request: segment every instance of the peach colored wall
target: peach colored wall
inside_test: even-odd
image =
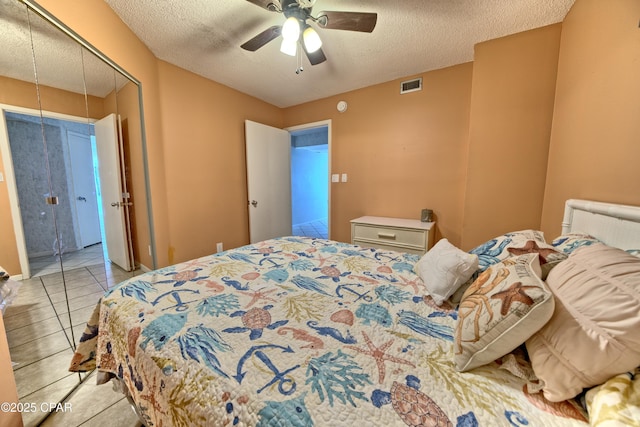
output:
[[[165,153],[167,160],[166,170],[168,207],[170,243],[169,263],[179,262],[216,252],[216,242],[223,242],[225,250],[249,243],[244,135],[244,120],[247,119],[282,128],[282,113],[281,109],[165,62],[159,60],[160,100],[162,107],[162,131],[166,142]]]
[[[90,112],[94,112],[98,115],[89,117],[101,117],[104,110],[104,99],[92,96],[87,96],[85,104],[85,97],[76,93],[66,91],[46,86],[40,86],[40,96],[43,110],[70,115],[78,117],[86,117],[88,105]],[[0,76],[0,103],[39,110],[40,106],[37,95],[35,84],[28,82]]]
[[[478,44],[475,49],[473,82],[472,86],[469,143],[469,153],[461,247],[466,250],[505,232],[529,228],[539,228],[542,209],[549,141],[553,112],[558,55],[560,43],[561,25],[557,24]]]
[[[150,50],[138,39],[103,0],[38,0],[39,4],[141,82],[143,95],[143,108],[151,189],[152,207],[157,254],[157,267],[168,265],[169,253],[169,222],[167,208],[168,203],[165,178],[164,145],[161,126],[161,109],[157,60]]]
[[[559,235],[564,201],[570,197],[640,205],[640,30],[637,25],[640,15],[640,2],[636,0],[601,1],[597,0],[578,0],[564,20],[550,152],[541,228],[547,236]]]
[[[331,184],[331,239],[350,242],[350,220],[363,215],[402,217],[419,219],[421,208],[433,208],[437,222],[436,239],[444,235],[454,244],[459,245],[466,169],[468,125],[471,85],[472,64],[468,63],[423,74],[423,90],[400,95],[400,80],[385,83],[285,109],[285,127],[328,119],[332,119],[331,173],[348,173],[348,182]],[[349,103],[346,113],[338,113],[335,106],[340,99]]]
[[[39,91],[43,107],[48,111],[82,117],[86,116],[86,109],[87,105],[94,111],[103,111],[103,99],[91,96],[87,98],[86,105],[84,96],[50,87],[42,86]],[[9,274],[16,275],[21,273],[17,247],[6,181],[2,181],[0,185],[0,233],[3,237],[0,241],[0,259],[4,268],[8,270]],[[23,81],[0,76],[0,103],[15,106],[39,110],[39,105],[35,85],[31,83]],[[2,156],[0,153],[0,170],[4,169]]]

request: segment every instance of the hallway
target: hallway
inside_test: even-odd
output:
[[[300,236],[313,237],[327,239],[328,237],[328,222],[326,218],[321,220],[313,221],[305,223],[293,225],[292,229],[293,235]]]

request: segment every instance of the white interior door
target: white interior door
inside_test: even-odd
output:
[[[67,139],[69,148],[74,195],[74,199],[79,231],[80,231],[81,247],[86,247],[101,242],[100,222],[98,211],[98,205],[93,165],[93,159],[91,145],[91,138],[87,135],[81,134],[74,132],[67,132]]]
[[[250,242],[253,243],[272,238],[291,235],[292,231],[291,220],[291,189],[290,166],[290,137],[287,131],[258,123],[245,120],[245,131],[246,157],[249,207],[249,220]]]
[[[121,150],[118,136],[120,135],[118,122],[115,114],[111,114],[98,121],[94,125],[98,158],[98,167],[107,253],[109,260],[126,271],[131,271],[133,266],[130,236],[128,212],[127,204],[129,200],[124,187],[121,169],[122,162],[119,154]]]

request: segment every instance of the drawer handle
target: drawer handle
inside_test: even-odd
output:
[[[391,239],[395,240],[397,234],[391,233],[378,232],[378,237],[381,238],[387,239]]]

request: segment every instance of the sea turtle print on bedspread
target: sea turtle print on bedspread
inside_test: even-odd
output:
[[[449,306],[436,307],[412,267],[419,259],[415,255],[370,249],[321,239],[287,237],[261,242],[147,273],[121,283],[101,299],[70,365],[73,372],[97,368],[123,380],[147,426],[353,426],[522,426],[526,425],[547,426],[584,425],[584,420],[570,403],[549,404],[527,394],[524,382],[495,363],[464,373],[457,373],[453,361],[453,340],[457,311]]]

